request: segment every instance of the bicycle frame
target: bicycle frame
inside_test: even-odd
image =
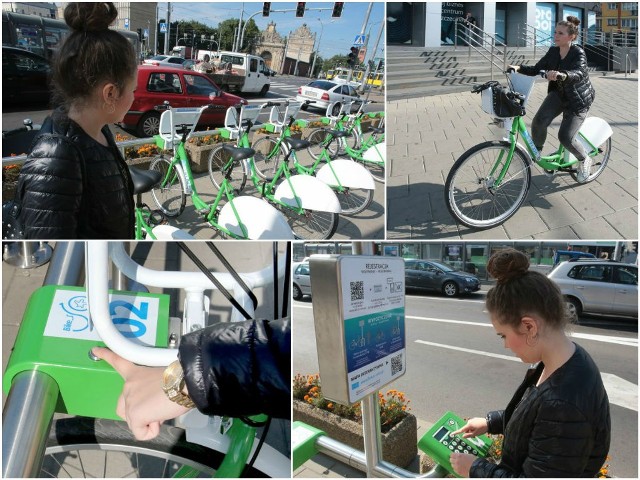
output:
[[[506,128],[508,131],[508,140],[510,147],[505,159],[504,157],[505,153],[501,151],[495,164],[490,172],[490,176],[495,179],[494,186],[498,186],[502,183],[511,163],[515,151],[518,146],[517,140],[519,135],[523,138],[529,158],[542,168],[549,171],[554,171],[569,168],[577,163],[577,159],[573,158],[565,160],[565,148],[561,143],[556,153],[546,156],[542,156],[535,146],[531,137],[528,131],[523,117],[513,117],[515,118],[503,120]],[[596,156],[598,153],[598,148],[581,133],[578,133],[581,137],[590,147],[589,156]]]
[[[213,203],[209,204],[202,199],[197,190],[184,145],[185,139],[183,139],[174,150],[174,155],[170,162],[170,165],[165,176],[159,185],[164,188],[164,185],[175,180],[172,174],[182,175],[186,188],[186,192],[190,197],[197,211],[206,211],[205,220],[215,228],[220,231],[229,236],[236,239],[249,239],[247,230],[233,202],[234,198],[233,192],[228,183],[227,179],[224,180],[218,193]],[[237,235],[221,225],[217,221],[218,208],[223,197],[227,200],[231,206],[234,215],[242,232],[242,235]],[[154,137],[158,147],[164,151],[166,142],[161,136],[157,135]]]

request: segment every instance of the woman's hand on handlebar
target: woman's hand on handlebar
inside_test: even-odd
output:
[[[520,66],[518,65],[509,65],[507,69],[507,73],[518,72],[520,68]]]
[[[189,409],[169,400],[162,389],[164,367],[155,368],[139,366],[128,361],[106,348],[97,347],[92,350],[94,355],[104,360],[112,366],[125,381],[123,390],[118,400],[116,414],[126,421],[136,439],[141,440],[149,440],[155,438],[159,433],[161,424],[167,420],[175,418],[189,411]]]
[[[488,426],[486,418],[475,417],[468,420],[466,424],[461,428],[455,431],[451,432],[451,436],[460,434],[462,433],[463,438],[467,438],[474,437],[484,434],[488,432]]]
[[[546,73],[545,78],[549,81],[561,81],[565,79],[566,79],[567,75],[563,73],[556,71],[550,70],[552,71],[546,71]]]

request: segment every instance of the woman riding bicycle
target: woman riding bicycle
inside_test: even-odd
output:
[[[580,20],[573,16],[569,16],[566,21],[559,22],[556,27],[554,37],[555,47],[551,47],[545,56],[533,66],[509,66],[522,74],[532,76],[538,75],[540,71],[546,70],[546,77],[549,82],[548,93],[532,122],[531,132],[536,148],[541,151],[546,139],[548,126],[562,112],[563,116],[558,135],[559,141],[580,161],[577,176],[580,183],[586,182],[589,176],[592,160],[577,138],[578,131],[586,118],[589,109],[595,98],[595,91],[589,79],[586,54],[582,48],[572,43],[578,36]]]
[[[65,21],[70,26],[70,33],[59,50],[52,67],[52,81],[55,92],[54,105],[59,106],[45,121],[20,174],[17,197],[21,207],[20,218],[24,227],[24,237],[30,239],[122,239],[134,237],[134,216],[133,185],[127,166],[107,125],[121,121],[133,102],[137,78],[137,60],[135,52],[129,41],[119,33],[108,28],[118,15],[113,3],[69,3],[64,12]]]

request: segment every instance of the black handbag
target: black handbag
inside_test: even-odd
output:
[[[24,238],[24,229],[19,217],[21,206],[19,202],[15,199],[3,203],[2,208],[2,232],[3,240],[19,240]]]
[[[499,84],[492,87],[493,101],[494,113],[500,118],[523,116],[525,115],[525,109],[522,105],[521,99],[515,94]]]

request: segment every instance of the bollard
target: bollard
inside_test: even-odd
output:
[[[50,260],[52,253],[52,249],[46,242],[24,241],[18,241],[16,242],[6,242],[3,246],[3,260],[14,267],[25,269],[32,269],[43,265]]]

